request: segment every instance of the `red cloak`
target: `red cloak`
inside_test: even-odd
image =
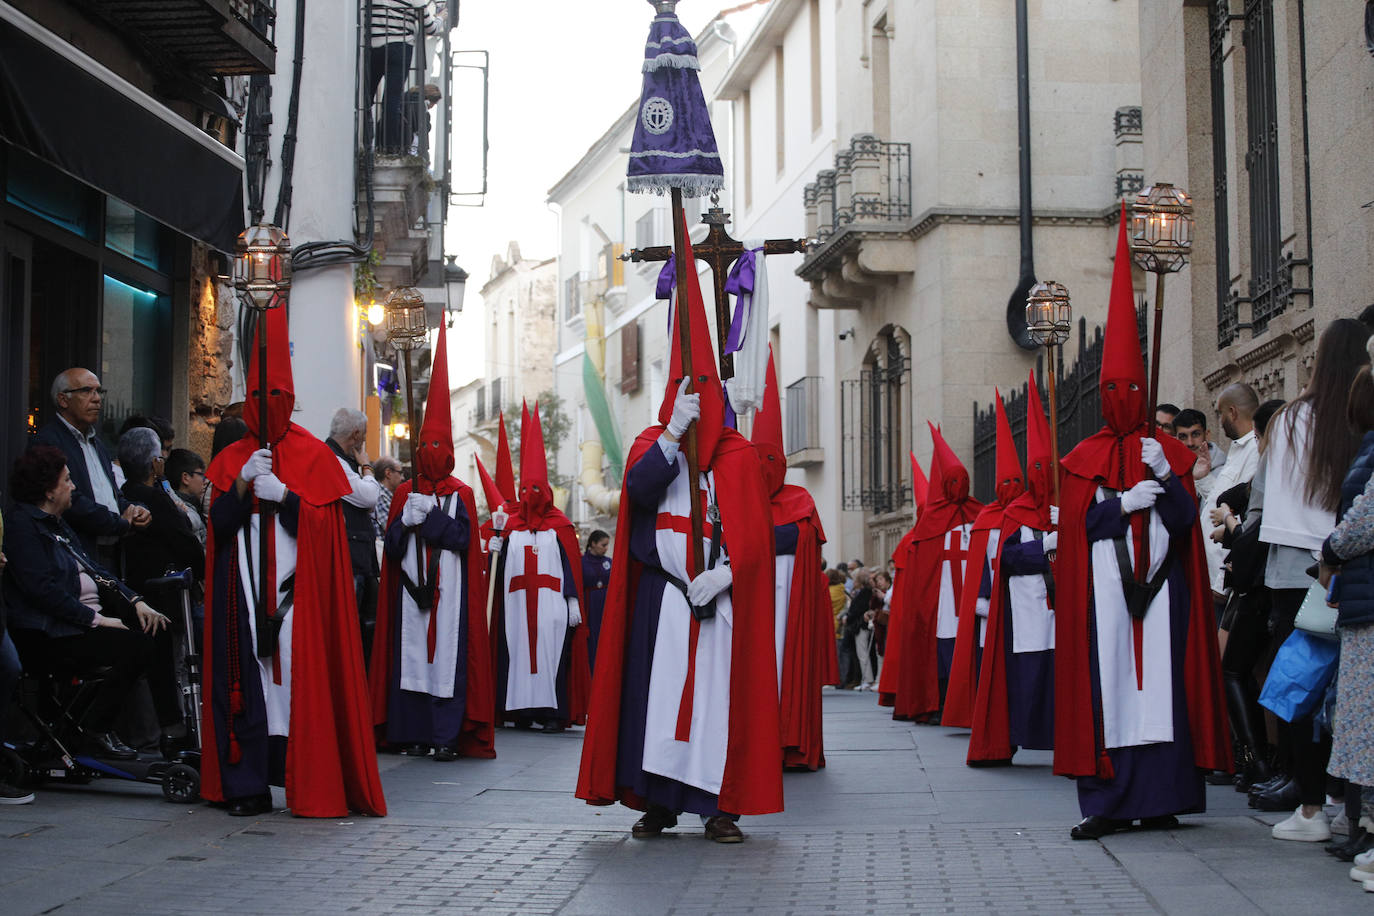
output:
[[[716,492],[734,574],[732,593],[734,624],[731,659],[730,716],[726,763],[718,804],[722,810],[741,815],[771,814],[783,810],[782,763],[773,625],[774,571],[770,504],[767,500],[757,454],[751,444],[732,429],[723,429],[712,456]],[[624,664],[641,567],[626,548],[614,561],[603,616],[588,722],[576,795],[594,806],[620,802],[639,811],[645,808],[644,801],[615,780]],[[630,544],[632,509],[627,488],[622,488],[615,544]],[[664,427],[652,426],[639,436],[629,454],[627,473],[660,437]]]
[[[958,627],[942,722],[944,726],[971,728],[979,681],[976,663],[978,642],[976,605],[989,541],[994,531],[1000,529],[1003,521],[1004,507],[995,501],[983,509],[975,520],[969,543],[963,590],[958,596]],[[1000,532],[996,552],[991,564],[991,580],[993,593],[997,592],[1001,539]]]
[[[833,617],[827,582],[820,568],[820,547],[825,538],[813,497],[801,486],[785,485],[772,497],[772,519],[774,527],[796,523],[799,531],[790,590],[780,695],[780,723],[785,767],[815,770],[825,766],[823,747],[821,685],[839,683],[838,663],[833,640]]]
[[[476,512],[473,490],[456,478],[450,476],[434,487],[437,497],[458,493],[468,514],[472,532],[465,554],[466,565],[464,572],[468,596],[465,705],[457,751],[464,757],[494,758],[494,717],[495,701],[491,653],[486,615],[485,563],[481,549],[481,533],[475,524]],[[369,681],[372,704],[372,718],[378,741],[384,740],[388,698],[394,664],[392,633],[399,607],[402,578],[399,558],[386,555],[382,570],[375,632],[386,635],[376,644],[370,660]],[[412,481],[406,480],[394,492],[387,524],[388,528],[399,518],[412,488]]]
[[[1099,741],[1091,703],[1089,614],[1092,600],[1090,555],[1084,522],[1100,482],[1090,475],[1096,467],[1122,467],[1125,479],[1108,483],[1115,487],[1130,486],[1145,474],[1140,459],[1144,423],[1134,433],[1119,437],[1105,429],[1085,440],[1064,459],[1056,575],[1055,735],[1054,773],[1066,776],[1111,776],[1110,762]],[[1232,750],[1222,691],[1220,663],[1200,524],[1195,522],[1187,542],[1179,554],[1190,599],[1184,679],[1195,765],[1206,770],[1232,770]],[[1189,494],[1196,498],[1190,470],[1196,457],[1183,445],[1170,437],[1158,437],[1173,470]]]
[[[966,760],[970,762],[1006,760],[1013,756],[1010,737],[1006,656],[1004,645],[1006,614],[1010,613],[1008,584],[995,573],[985,632],[985,647],[969,726],[972,730]],[[1007,541],[1024,523],[1034,526],[1035,522],[1013,517],[1013,510],[1009,507],[1003,515],[996,554],[999,561]]]
[[[293,422],[274,447],[274,473],[300,500],[292,622],[291,721],[286,753],[285,786],[288,808],[299,817],[341,817],[353,812],[384,817],[386,808],[371,735],[360,634],[356,617],[356,600],[340,499],[351,490],[336,456],[322,443]],[[212,708],[212,690],[206,689],[202,701],[202,796],[211,801],[224,801],[219,767],[219,740]],[[259,446],[251,435],[223,449],[206,471],[216,497],[233,486],[245,461]],[[230,582],[217,591],[214,579],[215,542],[213,527],[208,525],[205,620],[204,684],[214,684],[214,652],[210,650],[219,591],[236,586]]]

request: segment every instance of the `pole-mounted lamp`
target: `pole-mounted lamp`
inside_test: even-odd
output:
[[[416,431],[411,353],[425,344],[428,333],[424,296],[413,287],[403,287],[390,291],[384,305],[387,341],[401,355],[405,377],[407,412],[407,429],[411,448],[412,480],[414,471],[413,463],[416,452],[415,441]]]
[[[1159,375],[1165,275],[1183,269],[1192,248],[1194,225],[1192,200],[1184,190],[1164,181],[1141,190],[1130,207],[1128,240],[1134,265],[1156,275],[1156,293],[1151,350],[1148,409],[1148,436],[1155,435]]]
[[[1069,337],[1072,325],[1072,310],[1069,292],[1063,284],[1050,280],[1036,283],[1029,291],[1025,311],[1027,331],[1032,341],[1046,350],[1047,365],[1046,371],[1050,429],[1051,469],[1054,504],[1059,505],[1059,462],[1056,382],[1058,367],[1056,356],[1060,347]]]

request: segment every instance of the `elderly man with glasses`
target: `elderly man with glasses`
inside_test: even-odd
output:
[[[65,370],[57,375],[51,386],[51,397],[58,414],[39,430],[31,443],[53,446],[64,453],[75,489],[71,506],[63,517],[78,535],[87,553],[113,567],[116,543],[133,529],[146,527],[152,519],[146,507],[129,502],[116,486],[110,455],[95,433],[105,391],[96,375],[88,369],[78,367]]]

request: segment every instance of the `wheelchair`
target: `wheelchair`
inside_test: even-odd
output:
[[[0,779],[16,786],[33,786],[51,780],[84,785],[99,777],[159,785],[166,800],[180,804],[193,803],[200,798],[200,763],[201,659],[196,650],[197,641],[191,607],[192,572],[188,569],[145,583],[145,589],[177,593],[181,604],[185,653],[178,666],[183,715],[187,733],[183,749],[164,747],[160,755],[139,754],[135,760],[109,759],[78,751],[88,745],[83,719],[110,669],[98,669],[79,677],[45,664],[30,669],[27,659],[18,697],[19,710],[33,728],[35,738],[12,747],[0,746]]]

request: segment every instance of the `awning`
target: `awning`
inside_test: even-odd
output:
[[[230,253],[243,226],[243,159],[112,71],[7,6],[0,4],[0,137],[182,233]]]

